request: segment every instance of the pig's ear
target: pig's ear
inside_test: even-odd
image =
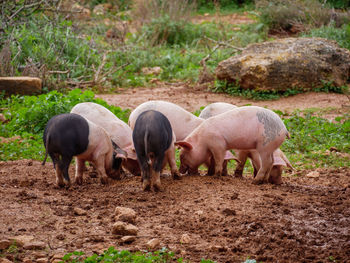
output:
[[[114,150],[115,156],[115,158],[119,158],[126,159],[128,155],[127,152],[119,148],[118,148]]]
[[[185,141],[178,141],[180,142],[176,142],[175,145],[178,146],[179,146],[187,150],[192,150],[193,146],[189,143]]]
[[[125,150],[127,153],[127,158],[130,159],[137,160],[137,157],[135,149],[133,147],[129,146],[130,147],[125,148]]]
[[[227,151],[226,150],[224,159],[227,160],[235,160],[239,163],[240,163],[239,159],[229,151]]]

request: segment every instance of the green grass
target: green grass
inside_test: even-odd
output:
[[[71,253],[66,254],[63,258],[63,263],[92,263],[99,262],[132,263],[161,263],[176,262],[180,263],[185,262],[182,258],[176,258],[173,252],[171,252],[164,248],[158,251],[152,252],[130,252],[125,250],[121,251],[116,250],[114,247],[111,247],[104,252],[104,253],[100,255],[94,254],[91,256],[86,256],[84,252],[80,252],[76,251]],[[204,263],[215,263],[210,260],[203,260],[203,259],[199,262]]]

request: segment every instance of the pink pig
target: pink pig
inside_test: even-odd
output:
[[[181,107],[173,103],[165,101],[157,100],[151,100],[153,101],[148,101],[141,104],[131,112],[128,122],[130,127],[134,130],[135,123],[138,116],[143,112],[149,110],[155,110],[160,112],[165,115],[171,124],[174,135],[173,137],[176,138],[176,142],[183,140],[197,127],[204,122],[204,120],[187,111]],[[174,169],[171,167],[175,165],[175,147],[173,147],[167,151],[172,151],[172,154],[168,154],[165,158],[165,162],[168,162],[172,170]],[[225,155],[225,160],[236,159],[228,150]],[[189,174],[198,174],[198,169],[189,169]],[[185,173],[184,169],[180,165],[180,172]]]
[[[282,176],[283,166],[287,166],[294,169],[290,163],[288,159],[280,149],[277,149],[273,154],[273,166],[270,172],[269,182],[275,184],[282,184]],[[237,155],[239,162],[236,168],[235,173],[235,177],[242,177],[243,170],[248,157],[251,159],[254,170],[254,177],[255,177],[260,166],[260,161],[258,153],[255,151],[235,151]],[[227,103],[221,102],[217,102],[207,105],[201,112],[199,116],[200,118],[207,119],[211,117],[225,112],[237,108],[237,106]],[[225,161],[223,165],[223,174],[227,174],[227,161]],[[214,167],[210,167],[209,174],[213,172]]]
[[[91,102],[84,102],[76,105],[72,108],[71,113],[79,114],[84,117],[90,121],[103,128],[110,136],[113,142],[117,144],[121,148],[127,152],[127,159],[123,160],[122,166],[134,175],[141,175],[141,170],[138,163],[132,140],[132,131],[130,127],[124,122],[117,117],[109,110],[101,105]]]
[[[255,150],[260,158],[261,164],[254,180],[255,185],[267,181],[273,164],[273,153],[283,142],[289,134],[283,122],[277,114],[270,110],[261,107],[253,106],[246,106],[237,108],[207,119],[182,141],[175,143],[182,147],[180,154],[181,165],[187,169],[196,169],[212,156],[216,175],[221,175],[225,155],[227,151],[231,149],[244,150]]]

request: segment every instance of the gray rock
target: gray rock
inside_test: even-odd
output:
[[[117,221],[113,226],[112,229],[112,233],[116,235],[128,236],[137,235],[138,231],[138,229],[136,226],[129,224],[126,223],[121,221]]]
[[[4,90],[7,95],[15,94],[24,95],[32,95],[41,93],[42,89],[42,81],[40,78],[32,77],[0,77],[0,90]]]
[[[21,236],[16,236],[12,238],[12,240],[17,246],[22,247],[26,244],[32,242],[35,238],[34,236],[26,235],[19,235]]]
[[[241,88],[245,89],[272,90],[283,91],[293,88],[301,88],[305,90],[310,90],[323,86],[325,82],[331,82],[335,86],[345,86],[350,76],[350,51],[340,47],[335,41],[319,38],[286,38],[269,42],[259,43],[249,45],[240,55],[234,56],[219,63],[216,69],[216,75],[218,79],[225,80],[229,82],[237,83]]]

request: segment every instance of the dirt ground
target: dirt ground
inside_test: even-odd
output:
[[[310,176],[310,170],[284,171],[283,184],[279,186],[268,184],[256,186],[252,184],[252,175],[244,174],[243,180],[229,176],[220,178],[205,176],[185,176],[180,180],[173,181],[166,170],[162,179],[163,192],[142,192],[140,178],[129,175],[119,181],[113,181],[108,185],[101,185],[98,178],[85,172],[83,185],[78,186],[74,184],[68,189],[60,189],[55,186],[55,174],[51,162],[42,167],[39,161],[27,160],[9,162],[0,162],[0,249],[7,239],[31,239],[30,243],[16,249],[3,249],[1,254],[14,262],[55,262],[54,259],[74,250],[99,253],[113,245],[119,250],[150,250],[146,242],[156,237],[161,243],[152,250],[165,247],[175,252],[176,256],[194,262],[199,262],[202,258],[211,259],[217,262],[243,262],[248,258],[266,262],[350,262],[350,167],[340,168],[317,169],[317,176]],[[253,104],[286,111],[316,107],[332,109],[326,113],[334,116],[349,109],[347,96],[334,94],[309,93],[267,102],[256,102],[220,94],[214,94],[201,90],[195,90],[180,86],[166,87],[160,88],[129,90],[123,91],[119,94],[98,96],[112,104],[126,108],[133,108],[142,102],[152,99],[163,99],[174,102],[193,112],[211,102],[220,101],[230,102],[238,105]],[[121,236],[112,235],[112,227],[115,221],[114,212],[117,206],[132,208],[138,213],[135,225],[139,228],[136,240],[129,244],[121,243]],[[75,166],[71,164],[69,177],[74,178]]]

